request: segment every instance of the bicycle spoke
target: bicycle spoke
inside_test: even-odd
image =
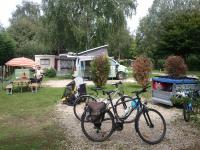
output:
[[[141,113],[138,119],[137,124],[137,130],[140,137],[146,142],[150,144],[155,144],[160,142],[163,138],[165,134],[166,129],[166,125],[164,119],[161,115],[161,114],[156,111],[157,110],[148,109],[150,110],[143,112],[145,113]]]

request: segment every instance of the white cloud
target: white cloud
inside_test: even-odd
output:
[[[4,27],[8,27],[10,23],[9,22],[9,18],[13,17],[12,16],[12,11],[13,13],[16,9],[16,5],[21,4],[23,0],[0,0],[0,23],[3,24]],[[153,2],[153,0],[136,0],[138,1],[138,5],[136,13],[131,19],[129,17],[128,22],[128,27],[131,32],[135,32],[133,31],[136,30],[136,29],[139,23],[139,20],[147,14],[148,10],[148,8],[150,8]],[[42,0],[28,0],[34,2],[41,3]]]
[[[147,15],[148,11],[148,10],[151,6],[153,2],[153,0],[137,0],[138,5],[136,11],[136,15],[133,15],[132,18],[129,18],[127,24],[130,31],[133,32],[137,29],[140,19],[141,19],[145,16]]]
[[[9,22],[9,18],[13,17],[12,16],[12,14],[16,9],[16,5],[21,4],[23,0],[0,0],[0,23],[3,24],[4,27],[8,27],[10,23]],[[41,3],[41,0],[32,0],[34,2]],[[28,0],[30,1],[32,1],[30,0]]]

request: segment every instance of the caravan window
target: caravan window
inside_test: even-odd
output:
[[[40,65],[45,66],[47,66],[47,68],[50,64],[50,59],[40,59]]]

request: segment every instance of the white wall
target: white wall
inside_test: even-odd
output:
[[[40,65],[42,69],[46,68],[51,69],[49,68],[54,68],[55,70],[54,65],[55,67],[55,57],[57,56],[53,55],[35,55],[35,61],[40,64]],[[49,63],[47,64],[41,64],[44,63],[44,60],[48,60],[46,61],[47,63],[49,59]]]

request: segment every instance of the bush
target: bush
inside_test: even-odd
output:
[[[143,87],[147,86],[149,82],[150,76],[150,74],[152,70],[152,65],[153,67],[151,60],[149,58],[142,56],[138,56],[140,57],[137,57],[133,64],[133,76],[139,84]]]
[[[157,63],[156,69],[163,69],[164,68],[165,60],[163,59],[159,59],[158,58]]]
[[[122,65],[126,66],[127,67],[131,66],[131,59],[123,59],[125,60],[121,60],[118,62]]]
[[[166,60],[164,66],[167,74],[169,74],[171,76],[175,77],[179,77],[185,75],[186,75],[187,67],[187,66],[184,61],[182,57],[178,56],[169,56]]]
[[[91,62],[91,71],[92,79],[94,83],[97,87],[101,87],[105,85],[107,81],[109,75],[110,69],[110,65],[108,57],[105,55],[101,55],[97,57],[92,61]]]
[[[190,55],[187,60],[187,62],[189,70],[195,71],[199,71],[200,69],[200,64],[199,66],[200,62],[200,56],[196,55]]]
[[[50,69],[45,69],[44,73],[45,71],[45,76],[48,77],[50,77],[51,78],[56,76],[56,70],[52,68]]]

